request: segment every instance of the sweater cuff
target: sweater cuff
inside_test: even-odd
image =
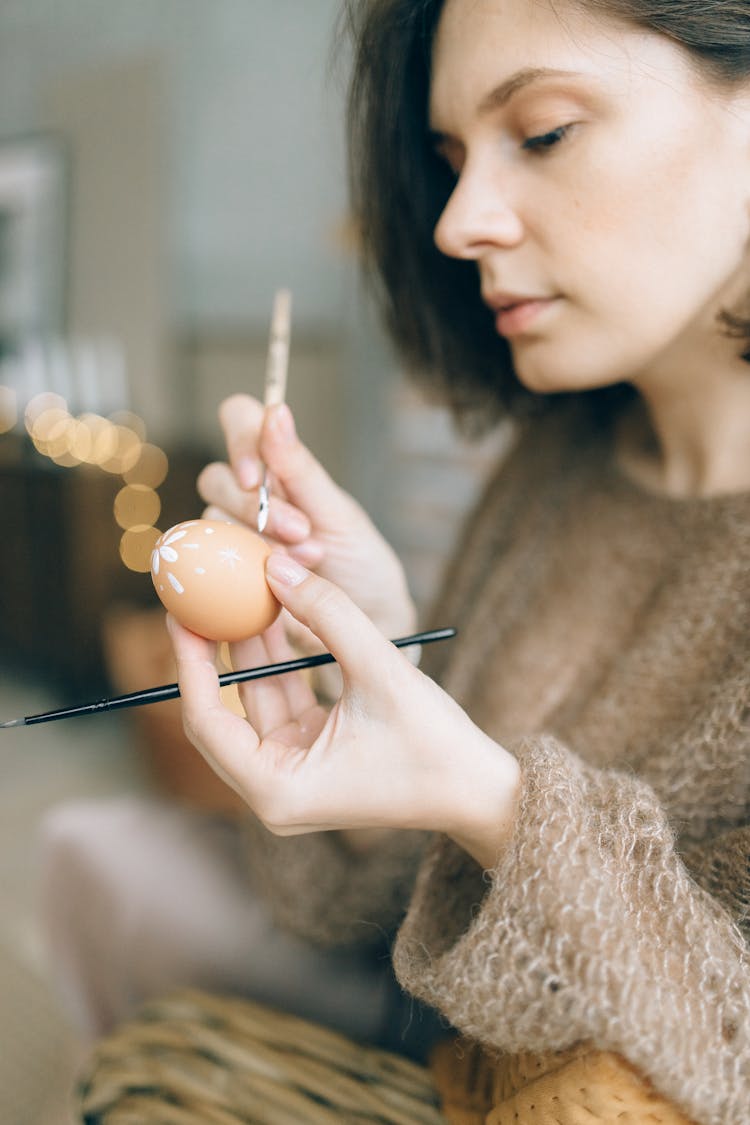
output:
[[[439,1010],[465,1035],[507,1052],[561,1050],[585,1039],[607,1049],[624,1050],[635,1027],[645,1054],[660,1051],[665,1006],[675,1012],[701,983],[708,947],[730,973],[737,958],[736,937],[717,914],[719,908],[695,886],[674,851],[672,833],[652,789],[630,774],[590,767],[552,737],[540,737],[512,746],[521,766],[521,787],[513,835],[493,871],[484,871],[454,843],[443,838],[434,843],[420,869],[410,907],[394,946],[394,966],[402,987]]]
[[[484,871],[463,849],[446,837],[435,838],[421,866],[407,915],[400,929],[394,949],[394,968],[402,986],[425,1002],[439,1008],[457,1028],[470,1037],[487,1043],[490,1022],[495,1046],[507,1051],[562,1049],[584,1036],[568,1022],[563,1033],[550,1042],[546,998],[560,993],[563,980],[540,957],[538,938],[545,916],[562,909],[562,892],[557,880],[549,881],[548,859],[569,846],[576,820],[580,787],[574,783],[568,754],[552,739],[539,738],[508,746],[522,769],[514,830],[493,871]],[[505,1011],[510,1017],[497,1027],[496,1012]],[[536,914],[531,933],[524,918]]]

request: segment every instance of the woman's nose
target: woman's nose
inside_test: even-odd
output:
[[[513,247],[523,239],[523,225],[517,211],[510,202],[508,196],[491,181],[477,172],[471,173],[465,167],[435,227],[433,240],[440,251],[450,257],[471,260],[479,258],[487,249]]]

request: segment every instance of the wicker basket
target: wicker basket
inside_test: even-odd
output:
[[[373,1123],[384,1125],[446,1125],[429,1070],[389,1052],[359,1045],[328,1029],[250,1002],[185,990],[145,1007],[138,1017],[98,1044],[79,1083],[76,1097],[79,1120],[88,1125],[282,1125],[331,1125]]]

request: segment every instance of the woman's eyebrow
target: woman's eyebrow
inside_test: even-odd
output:
[[[513,97],[523,89],[534,83],[554,79],[574,79],[585,77],[581,72],[552,67],[526,67],[520,69],[493,88],[480,99],[476,112],[478,116],[484,116],[507,104]],[[436,148],[450,138],[450,134],[435,128],[428,129],[430,143]]]
[[[544,67],[528,67],[519,70],[489,91],[481,100],[477,108],[478,115],[482,116],[505,105],[522,89],[538,81],[553,78],[573,78],[580,77],[579,73],[575,71]]]

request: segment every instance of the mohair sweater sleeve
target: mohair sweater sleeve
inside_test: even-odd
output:
[[[459,1030],[490,1048],[508,1052],[560,1050],[582,1040],[622,1054],[686,1112],[705,1125],[737,1125],[748,1120],[750,1098],[750,960],[740,934],[727,910],[694,881],[675,849],[672,831],[651,787],[631,774],[589,766],[553,737],[537,737],[513,746],[522,768],[522,789],[515,830],[494,871],[485,873],[459,848],[443,837],[435,841],[420,870],[410,908],[396,942],[393,965],[404,988],[442,1011]]]
[[[269,905],[277,924],[323,947],[373,948],[387,946],[405,913],[417,871],[425,850],[428,834],[417,832],[393,832],[366,852],[354,853],[335,831],[286,837],[274,836],[255,818],[249,818],[245,826],[247,862],[252,881]]]

